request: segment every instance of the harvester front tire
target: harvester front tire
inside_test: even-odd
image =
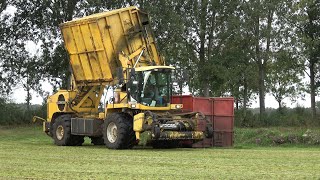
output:
[[[54,143],[59,146],[78,146],[82,145],[84,141],[84,137],[82,136],[71,135],[71,118],[72,116],[68,114],[65,115],[61,115],[55,119],[52,130],[52,136],[54,140]]]
[[[128,149],[132,148],[135,144],[136,140],[135,133],[133,130],[133,119],[129,114],[125,113],[113,113],[108,116],[107,117],[104,123],[103,130],[103,137],[105,145],[110,149]]]

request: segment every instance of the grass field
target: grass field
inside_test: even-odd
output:
[[[79,147],[60,147],[53,145],[52,140],[42,132],[40,127],[28,127],[8,128],[0,127],[0,179],[320,179],[320,146],[315,146],[307,148],[287,147],[247,147],[228,149],[215,148],[203,149],[171,149],[165,150],[145,149],[121,150],[111,150],[107,149],[103,146],[92,146],[87,139],[84,145]]]

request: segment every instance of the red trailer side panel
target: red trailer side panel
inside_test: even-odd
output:
[[[191,111],[189,112],[193,111],[193,96],[191,95],[184,95],[180,96],[178,95],[174,95],[176,96],[172,96],[171,101],[172,104],[183,104],[183,106],[182,110],[187,111]]]
[[[224,98],[216,97],[212,98],[198,97],[194,97],[190,95],[184,95],[182,96],[172,96],[172,100],[171,103],[176,104],[183,104],[183,110],[186,111],[200,112],[204,114],[208,121],[206,123],[199,121],[197,125],[197,130],[204,131],[207,123],[212,124],[214,131],[214,138],[207,138],[202,141],[197,142],[192,145],[192,147],[213,147],[211,146],[228,147],[233,146],[233,137],[234,115],[234,98]]]
[[[193,111],[198,112],[200,112],[204,114],[204,115],[208,115],[209,116],[213,115],[212,100],[210,98],[198,97],[193,97]]]
[[[213,123],[214,131],[220,131],[229,132],[233,132],[234,121],[234,117],[232,116],[214,116]]]
[[[214,132],[214,144],[212,144],[216,147],[232,147],[234,142],[233,136],[234,136],[233,132]]]
[[[234,98],[212,98],[213,102],[213,111],[215,116],[233,116],[234,114]]]

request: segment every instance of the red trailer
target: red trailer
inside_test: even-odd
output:
[[[190,112],[200,112],[204,114],[208,120],[208,123],[212,124],[214,131],[214,137],[205,139],[192,145],[192,147],[210,147],[214,146],[219,147],[229,147],[233,146],[233,139],[234,131],[233,133],[234,121],[234,99],[231,97],[224,98],[226,97],[194,97],[191,95],[184,95],[180,96],[172,96],[172,103],[177,104],[183,104],[183,111]],[[198,125],[199,130],[205,127],[207,125],[202,123]]]

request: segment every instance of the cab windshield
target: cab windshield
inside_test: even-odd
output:
[[[140,71],[136,72],[135,79],[133,82],[133,86],[130,88],[131,100],[132,101],[137,101],[137,102],[147,106],[160,107],[166,107],[170,101],[170,78],[171,70],[169,69],[153,69],[155,70],[145,71]]]

